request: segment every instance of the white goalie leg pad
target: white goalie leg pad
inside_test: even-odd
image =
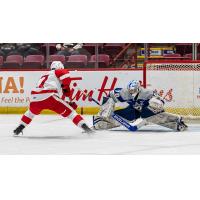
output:
[[[187,129],[187,127],[182,120],[182,117],[178,115],[173,114],[165,112],[163,112],[158,114],[157,114],[151,117],[147,118],[146,119],[147,122],[155,124],[171,129],[175,131],[183,131]],[[181,129],[182,130],[179,130],[179,126],[182,125],[183,125]]]
[[[107,102],[100,107],[100,112],[99,110],[98,116],[100,116],[105,119],[109,119],[111,115],[111,114],[114,110],[115,106],[115,103],[113,99],[111,98],[109,98]]]
[[[111,118],[106,120],[103,118],[99,116],[93,116],[93,128],[97,130],[104,130],[111,129],[117,127],[119,127],[121,124],[115,120]]]

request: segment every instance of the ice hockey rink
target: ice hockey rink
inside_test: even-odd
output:
[[[57,154],[57,155],[64,154],[70,154],[102,155],[123,155],[146,154],[200,154],[200,125],[196,123],[194,124],[189,124],[189,129],[185,132],[173,132],[168,129],[154,125],[147,126],[136,132],[130,132],[121,127],[114,130],[106,131],[98,131],[91,135],[87,135],[86,133],[82,133],[82,130],[74,126],[70,120],[61,118],[60,116],[54,115],[41,115],[34,118],[32,124],[24,130],[24,134],[19,137],[13,137],[12,131],[17,125],[20,119],[21,115],[0,115],[0,154],[6,154],[4,155],[13,154]],[[90,125],[92,124],[92,116],[83,116]]]

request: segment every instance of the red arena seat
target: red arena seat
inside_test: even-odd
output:
[[[23,68],[42,68],[44,64],[44,56],[42,55],[29,55],[25,58]]]
[[[66,60],[66,64],[67,68],[73,68],[86,67],[87,65],[87,56],[85,55],[71,55],[70,57],[69,55],[67,62]]]
[[[49,63],[50,61],[50,63],[54,61],[61,61],[64,65],[65,63],[65,61],[66,59],[64,55],[50,55]]]
[[[21,67],[23,63],[23,56],[19,55],[10,55],[6,57],[6,61],[4,62],[3,67],[13,69],[21,68]]]
[[[110,62],[110,56],[106,54],[99,54],[98,56],[98,60],[99,66],[100,68],[104,67],[108,67]],[[88,62],[88,66],[90,67],[94,67],[95,65],[96,59],[97,61],[96,57],[97,59],[96,55],[92,55],[90,61]]]

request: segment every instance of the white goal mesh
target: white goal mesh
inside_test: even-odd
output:
[[[147,61],[144,65],[145,74],[144,75],[144,83],[147,88],[156,89],[160,95],[164,97],[166,101],[166,110],[172,113],[184,115],[187,118],[196,119],[200,119],[200,61]]]

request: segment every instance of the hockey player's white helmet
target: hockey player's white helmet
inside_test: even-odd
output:
[[[64,66],[61,61],[53,61],[51,64],[50,68],[51,70],[64,69]]]
[[[136,80],[133,80],[129,82],[127,86],[127,88],[130,94],[133,94],[131,95],[138,93],[140,89],[140,82]]]

